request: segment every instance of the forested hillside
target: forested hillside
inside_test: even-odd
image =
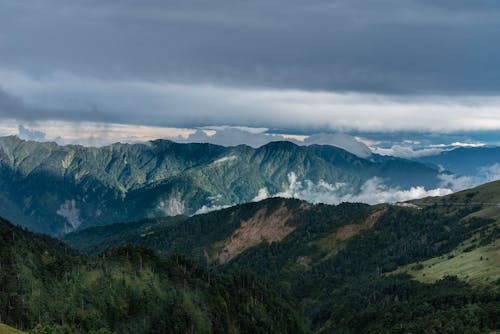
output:
[[[102,333],[229,333],[300,333],[304,331],[292,304],[280,296],[276,288],[252,274],[236,273],[213,273],[180,255],[163,258],[158,257],[151,252],[140,248],[126,247],[111,250],[93,258],[80,255],[63,244],[53,239],[22,230],[0,219],[0,321],[22,330],[30,330],[34,333],[83,333],[95,331]]]
[[[440,183],[438,169],[416,162],[388,157],[373,157],[369,160],[360,158],[344,150],[331,146],[298,146],[289,142],[273,142],[256,149],[247,146],[225,147],[207,144],[180,144],[164,140],[158,140],[142,144],[116,144],[98,148],[78,146],[60,146],[54,143],[43,143],[21,140],[16,137],[2,137],[0,144],[0,212],[11,221],[36,231],[57,235],[64,234],[84,227],[183,214],[189,215],[197,212],[250,201],[263,191],[269,194],[275,194],[290,189],[290,175],[300,183],[309,180],[315,184],[321,181],[337,189],[338,194],[356,194],[367,181],[375,177],[380,178],[385,185],[405,189],[414,186],[436,187]]]
[[[500,209],[491,203],[500,197],[500,183],[496,182],[475,189],[441,198],[431,198],[413,203],[418,207],[402,207],[390,205],[367,206],[362,204],[312,205],[301,201],[276,198],[256,203],[250,203],[211,213],[188,218],[147,221],[136,224],[113,225],[85,230],[67,236],[67,241],[85,251],[100,252],[108,245],[133,244],[151,248],[160,254],[185,253],[221,272],[248,271],[276,282],[286,294],[298,304],[311,330],[315,332],[356,333],[412,333],[433,332],[437,333],[482,332],[500,328],[500,278],[495,266],[494,252],[490,252],[490,257],[469,257],[484,247],[495,250],[499,237]],[[465,274],[470,268],[459,261],[456,270],[450,273],[461,278],[452,277],[438,267],[425,267],[426,261],[449,260],[453,258],[482,266],[481,280],[473,279]]]

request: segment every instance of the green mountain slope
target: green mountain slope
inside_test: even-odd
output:
[[[0,334],[20,334],[25,333],[16,329],[0,323]]]
[[[500,279],[500,180],[482,185],[478,187],[442,197],[432,197],[411,201],[415,205],[425,208],[431,208],[436,211],[461,210],[467,210],[471,212],[462,221],[466,224],[474,226],[478,221],[489,220],[491,224],[477,228],[476,232],[451,251],[441,256],[428,259],[424,261],[407,265],[399,269],[398,272],[407,272],[419,280],[425,282],[433,282],[447,275],[454,275],[473,284],[486,284]]]
[[[3,322],[23,330],[36,328],[35,333],[85,333],[89,331],[107,329],[117,333],[275,333],[300,333],[304,331],[291,304],[281,297],[273,286],[249,274],[232,273],[222,274],[212,273],[181,256],[160,258],[145,250],[129,247],[114,249],[93,258],[80,255],[56,240],[22,230],[0,219],[0,315]]]
[[[179,144],[163,140],[133,145],[119,144],[98,148],[75,146],[59,146],[54,143],[39,143],[20,140],[16,137],[2,137],[0,141],[0,208],[5,216],[16,223],[37,231],[58,235],[84,227],[148,218],[185,214],[189,215],[203,208],[227,206],[250,201],[264,188],[272,194],[287,190],[291,184],[289,178],[292,172],[299,181],[325,182],[332,185],[343,184],[339,193],[357,193],[365,182],[375,177],[383,178],[385,185],[404,188],[415,186],[435,187],[439,184],[438,171],[421,163],[398,159],[374,156],[371,160],[362,159],[343,150],[332,146],[298,146],[288,142],[274,142],[256,149],[247,146],[225,147],[207,144]]]
[[[346,203],[337,206],[309,204],[301,201],[276,198],[237,206],[204,215],[166,220],[144,221],[139,224],[113,225],[85,230],[67,236],[66,241],[86,251],[97,252],[106,249],[107,245],[133,244],[150,248],[161,254],[185,253],[223,272],[237,270],[249,271],[277,282],[286,294],[296,301],[314,332],[357,333],[486,332],[500,327],[500,281],[494,278],[496,259],[493,255],[499,237],[496,219],[481,214],[492,207],[475,201],[499,198],[498,182],[450,196],[424,200],[447,203],[446,205],[421,205],[421,209],[385,205],[373,206]],[[462,262],[456,264],[455,271],[446,272],[437,265],[425,268],[427,280],[415,280],[414,267],[436,259],[446,259],[450,253],[463,253],[465,244],[467,249]],[[479,253],[485,253],[480,267],[469,267],[474,259],[481,262]],[[469,198],[467,205],[452,205],[450,201],[456,197],[460,202]],[[474,280],[469,280],[466,276],[476,269]],[[477,279],[482,280],[484,284],[474,284]]]

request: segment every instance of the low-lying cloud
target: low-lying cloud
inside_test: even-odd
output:
[[[459,191],[475,187],[482,184],[498,180],[500,180],[500,163],[479,167],[477,169],[477,173],[474,175],[460,175],[445,173],[440,174],[439,177],[441,180],[440,186],[450,188],[454,191]]]
[[[208,213],[214,211],[225,209],[231,207],[231,205],[203,205],[201,208],[196,211],[193,215],[196,215]]]
[[[375,147],[371,148],[374,153],[386,156],[393,156],[408,159],[418,158],[424,156],[437,155],[445,150],[444,148],[415,148],[409,145],[403,146],[405,145],[394,145],[389,148]]]
[[[449,188],[437,188],[428,190],[421,186],[404,189],[394,188],[384,185],[383,180],[375,177],[366,181],[358,192],[346,189],[347,185],[343,183],[331,184],[321,180],[317,184],[309,180],[299,181],[295,173],[291,172],[288,176],[289,182],[288,190],[268,196],[269,197],[295,198],[314,203],[337,204],[344,202],[358,202],[370,204],[389,203],[393,203],[430,196],[442,196],[450,194],[454,191]],[[264,199],[268,191],[261,189],[255,199],[256,201]]]
[[[499,163],[488,166],[484,166],[479,168],[479,171],[481,175],[483,175],[487,182],[490,181],[499,180],[500,178],[500,163]]]

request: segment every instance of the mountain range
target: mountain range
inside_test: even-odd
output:
[[[58,236],[80,228],[117,222],[134,221],[146,218],[180,215],[190,215],[280,194],[291,197],[301,197],[293,192],[299,185],[304,192],[312,188],[334,193],[339,197],[360,193],[367,182],[375,180],[387,187],[403,189],[420,186],[427,188],[437,188],[441,182],[439,168],[418,162],[396,158],[373,155],[366,160],[337,147],[321,145],[299,146],[289,142],[272,142],[258,148],[246,146],[225,147],[209,144],[180,144],[165,140],[158,140],[141,144],[115,144],[98,148],[27,141],[12,136],[0,138],[0,210],[6,218],[32,230]]]

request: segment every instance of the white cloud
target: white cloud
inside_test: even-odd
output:
[[[213,126],[208,126],[202,127],[202,129],[211,130],[215,130],[216,132],[220,132],[234,129],[253,134],[261,134],[266,132],[270,129],[266,128],[259,128],[244,126],[240,126],[220,125],[211,125]]]
[[[389,148],[371,147],[372,152],[381,155],[388,156],[392,156],[409,159],[422,157],[425,156],[436,155],[444,151],[444,149],[438,148],[426,148],[416,149],[412,146],[394,145]]]
[[[196,211],[193,215],[205,214],[206,213],[210,212],[224,209],[229,207],[232,205],[213,205],[211,206],[203,205],[201,208]]]
[[[441,181],[440,183],[440,187],[445,187],[450,188],[454,191],[458,191],[473,187],[483,183],[481,178],[470,176],[460,176],[452,174],[442,173],[438,176]]]
[[[39,141],[45,141],[46,139],[46,134],[42,131],[41,131],[30,129],[22,125],[19,125],[18,130],[18,134],[19,138],[26,140]]]
[[[481,175],[488,181],[486,182],[498,180],[500,179],[500,163],[499,163],[488,166],[484,166],[480,168],[479,169],[480,175]]]
[[[430,196],[443,196],[454,192],[449,188],[439,188],[426,190],[423,186],[413,187],[409,189],[402,189],[389,187],[383,184],[381,178],[373,178],[366,181],[358,192],[348,189],[345,183],[330,184],[322,180],[316,183],[309,180],[299,181],[295,173],[291,172],[288,176],[289,180],[289,185],[287,190],[276,194],[270,197],[296,198],[315,203],[338,204],[342,202],[360,202],[369,204],[392,203]]]
[[[443,173],[438,176],[441,180],[440,187],[449,187],[454,191],[458,191],[467,189],[472,188],[485,183],[495,181],[500,179],[500,164],[496,164],[479,167],[477,175],[472,176],[464,175],[458,175]]]
[[[269,197],[269,193],[266,187],[259,189],[258,194],[251,200],[254,202],[262,201],[263,200],[268,198]]]
[[[431,196],[442,196],[450,194],[454,191],[448,188],[439,188],[427,190],[423,186],[412,187],[409,189],[403,190],[395,188],[391,188],[384,185],[383,184],[380,179],[374,178],[369,180],[363,185],[360,193],[355,195],[349,195],[342,197],[342,201],[351,202],[359,202],[371,204],[386,203],[392,203]]]
[[[448,144],[430,144],[424,147],[420,141],[408,140],[403,140],[401,144],[392,145],[390,148],[378,147],[374,145],[369,146],[373,153],[392,156],[409,159],[422,157],[426,156],[437,155],[444,151],[449,151],[459,147],[485,147],[486,143],[476,142],[455,142]]]
[[[213,163],[217,165],[218,164],[222,164],[222,163],[234,161],[238,159],[239,158],[235,155],[229,155],[231,156],[226,156],[216,160]]]
[[[43,121],[29,122],[29,126],[22,122],[12,121],[2,121],[0,125],[0,136],[13,135],[17,135],[22,139],[40,141],[54,141],[61,145],[74,144],[78,144],[86,146],[100,146],[107,145],[118,142],[127,143],[143,143],[152,140],[163,138],[173,139],[176,138],[185,138],[196,131],[195,129],[163,127],[151,126],[142,126],[108,123],[59,121]]]
[[[459,142],[455,142],[449,145],[456,147],[483,147],[487,145],[484,143],[469,143]]]
[[[82,223],[80,216],[80,210],[76,207],[76,202],[73,198],[72,200],[66,200],[63,205],[62,203],[56,213],[60,216],[65,218],[68,224],[63,228],[63,233],[69,233],[77,229]]]

